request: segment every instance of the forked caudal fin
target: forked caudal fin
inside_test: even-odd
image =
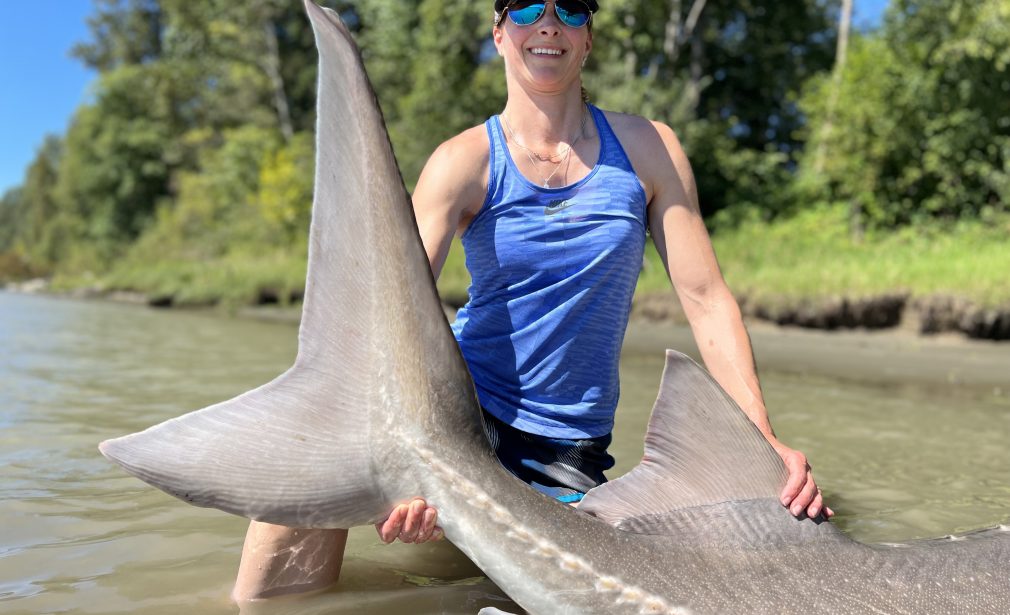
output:
[[[101,443],[100,452],[142,480],[197,506],[212,507],[253,519],[298,527],[349,527],[366,523],[380,516],[387,504],[381,496],[369,459],[367,424],[352,414],[328,412],[331,401],[325,389],[313,381],[314,375],[304,370],[293,369],[272,382],[236,398],[149,428],[145,431]]]
[[[734,501],[776,498],[786,479],[787,472],[780,458],[757,428],[707,372],[685,355],[668,350],[660,390],[650,420],[645,441],[645,453],[642,462],[625,476],[595,488],[586,495],[579,508],[617,526],[632,519],[663,516],[675,511],[709,506]]]
[[[457,442],[476,442],[482,435],[473,386],[443,313],[413,216],[411,204],[398,170],[380,112],[353,39],[336,14],[305,1],[320,53],[319,64],[316,173],[306,290],[295,366],[272,382],[237,398],[100,445],[101,452],[140,478],[173,495],[200,506],[210,506],[250,518],[296,527],[351,527],[383,519],[394,502],[420,493],[409,472],[384,476],[403,443],[429,437],[451,420],[459,430]]]

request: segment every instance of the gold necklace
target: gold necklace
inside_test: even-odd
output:
[[[550,181],[569,157],[574,146],[582,136],[588,114],[583,113],[579,130],[571,142],[566,148],[563,154],[558,153],[544,157],[521,143],[517,137],[511,126],[503,114],[500,116],[514,143],[524,151],[529,159],[534,170],[542,181],[542,187],[549,188]],[[549,162],[555,165],[554,169],[545,179],[540,172],[534,157],[542,162]],[[561,156],[557,163],[553,160],[555,156]]]

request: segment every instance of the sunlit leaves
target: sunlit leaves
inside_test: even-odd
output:
[[[936,0],[916,3],[896,0],[882,32],[856,41],[841,86],[837,117],[830,132],[815,129],[824,123],[828,81],[812,81],[802,104],[810,117],[812,144],[822,142],[830,153],[825,162],[820,195],[826,199],[857,203],[868,224],[890,226],[936,217],[949,218],[980,216],[991,210],[1004,209],[1010,200],[1007,177],[1010,148],[1010,133],[1007,59],[1010,47],[1010,0],[992,0],[970,3]],[[811,170],[809,158],[804,169]]]

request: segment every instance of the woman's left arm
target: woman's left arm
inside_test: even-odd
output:
[[[648,219],[651,234],[687,317],[703,360],[711,374],[756,425],[783,460],[789,473],[789,478],[780,495],[781,502],[796,516],[816,517],[823,511],[829,518],[834,512],[825,506],[804,454],[789,447],[778,440],[769,421],[756,370],[750,340],[737,302],[731,293],[722,275],[706,228],[701,217],[696,186],[689,162],[673,130],[663,123],[642,123],[636,128],[643,133],[636,143],[633,161],[642,167],[640,174],[650,196]]]

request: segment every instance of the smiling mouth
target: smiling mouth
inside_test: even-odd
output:
[[[564,50],[547,48],[531,48],[529,51],[532,55],[540,57],[558,57],[562,56],[565,52]]]

